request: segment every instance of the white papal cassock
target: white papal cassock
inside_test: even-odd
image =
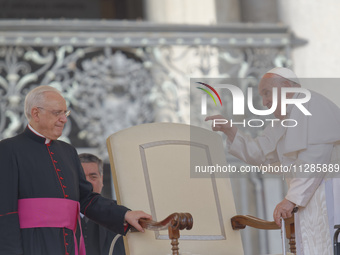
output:
[[[334,174],[340,162],[340,109],[329,100],[321,95],[311,91],[311,100],[304,105],[313,116],[306,116],[295,106],[291,105],[287,106],[287,119],[295,119],[299,124],[295,127],[283,127],[280,122],[276,122],[274,126],[268,125],[260,136],[254,139],[242,132],[238,131],[232,143],[228,142],[229,152],[240,159],[251,165],[272,164],[278,162],[284,166],[296,165],[297,172],[286,175],[286,179],[288,186],[287,199],[299,206],[299,210],[295,215],[296,242],[298,255],[333,255],[332,240],[333,242],[334,224],[340,224],[339,218],[340,186],[339,178],[339,173]],[[333,174],[325,173],[312,173],[310,168],[320,166],[315,164],[327,164],[321,167],[326,167],[329,172],[333,166]],[[293,98],[302,98],[306,95],[295,94]]]

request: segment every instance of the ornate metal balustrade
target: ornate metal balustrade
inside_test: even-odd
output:
[[[183,25],[166,25],[138,22],[86,20],[0,20],[0,140],[21,132],[27,123],[23,113],[24,99],[29,90],[43,84],[52,85],[62,91],[72,112],[64,131],[62,139],[69,141],[75,146],[96,148],[101,157],[106,158],[106,138],[114,132],[138,124],[159,121],[167,121],[187,123],[194,120],[190,116],[190,105],[194,105],[193,97],[190,93],[190,77],[201,78],[244,78],[253,77],[256,81],[266,71],[275,66],[291,66],[290,52],[293,47],[305,44],[304,40],[299,39],[284,25],[258,24],[234,24],[217,26]],[[240,193],[242,203],[240,213],[243,213],[244,206],[251,202],[245,188]],[[265,218],[262,197],[257,203],[258,217]],[[224,100],[223,108],[231,108],[231,100]],[[242,179],[239,186],[248,187],[249,181]],[[263,184],[255,179],[256,189]],[[245,83],[242,88],[244,90],[253,84]],[[245,247],[253,247],[248,238]],[[265,237],[260,237],[259,242],[267,242]]]
[[[62,138],[69,141],[77,147],[96,147],[102,152],[106,151],[105,140],[110,134],[124,128],[143,123],[158,121],[189,122],[189,77],[234,77],[243,78],[251,76],[257,78],[265,71],[274,66],[291,66],[290,51],[294,46],[301,45],[304,41],[296,38],[287,27],[280,25],[235,24],[222,26],[166,25],[139,22],[84,20],[1,20],[0,25],[0,139],[10,137],[21,131],[26,125],[23,109],[24,99],[29,90],[36,86],[43,84],[55,86],[62,91],[72,112]]]

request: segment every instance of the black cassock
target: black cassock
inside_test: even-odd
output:
[[[23,133],[11,138],[0,141],[0,170],[1,174],[0,181],[0,255],[22,254],[27,255],[51,255],[74,254],[74,238],[72,230],[64,228],[32,228],[20,229],[18,214],[18,199],[33,198],[62,198],[80,201],[80,210],[84,215],[116,233],[125,234],[124,223],[124,217],[128,209],[123,206],[116,205],[114,201],[104,198],[98,194],[92,192],[92,185],[86,179],[77,153],[74,147],[62,141],[56,140],[45,145],[46,139],[35,134],[27,127]]]

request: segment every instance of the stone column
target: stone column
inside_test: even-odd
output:
[[[242,22],[249,22],[253,23],[257,22],[262,23],[275,23],[279,22],[278,9],[278,1],[276,0],[240,0],[241,14],[241,18]]]
[[[216,15],[217,23],[219,24],[240,22],[241,12],[239,0],[215,0]]]
[[[145,0],[145,16],[148,21],[159,23],[166,23],[189,24],[216,24],[215,7],[215,2],[210,0],[199,0],[201,1],[193,0]]]
[[[190,123],[190,77],[199,77],[202,75],[197,69],[192,67],[200,63],[200,55],[193,53],[194,49],[189,49],[187,45],[181,46],[163,46],[151,48],[153,58],[156,62],[152,68],[152,71],[160,97],[155,100],[156,116],[156,121],[162,122],[162,121]],[[203,25],[216,24],[215,5],[215,1],[209,0],[161,0],[145,0],[145,16],[146,20],[151,22],[169,24],[187,24],[185,25],[198,24]],[[165,67],[166,73],[159,72],[159,66]]]

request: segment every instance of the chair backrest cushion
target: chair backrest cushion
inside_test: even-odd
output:
[[[194,222],[192,230],[182,230],[179,242],[180,254],[213,255],[225,254],[236,255],[243,255],[243,250],[239,231],[232,230],[230,220],[236,213],[231,185],[229,178],[217,178],[211,173],[197,173],[199,167],[212,165],[227,166],[221,135],[202,128],[183,124],[167,123],[153,123],[136,126],[113,134],[107,140],[111,166],[118,203],[133,209],[142,210],[151,214],[155,221],[161,221],[173,212],[188,212],[192,214]],[[150,231],[143,233],[128,233],[125,239],[125,243],[127,255],[158,255],[171,253],[171,248],[167,230],[154,232]]]

